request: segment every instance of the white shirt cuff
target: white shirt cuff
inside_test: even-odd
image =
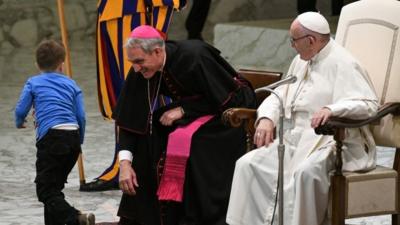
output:
[[[118,154],[119,159],[120,163],[122,160],[127,160],[131,162],[132,162],[133,157],[132,153],[128,150],[120,150]]]

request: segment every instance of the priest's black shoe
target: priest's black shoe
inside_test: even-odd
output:
[[[85,184],[80,185],[80,189],[79,190],[83,192],[91,192],[102,191],[113,190],[117,190],[119,189],[118,184],[114,181],[112,180],[108,181],[100,179],[97,179],[93,181]]]

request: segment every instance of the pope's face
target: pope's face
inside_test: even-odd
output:
[[[297,52],[300,56],[301,59],[306,60],[306,61],[311,59],[314,55],[312,50],[312,46],[314,42],[313,36],[309,34],[305,34],[305,33],[301,31],[300,24],[299,24],[296,19],[292,24],[289,33],[290,37],[291,45]]]
[[[156,47],[154,50],[149,53],[145,53],[141,48],[137,47],[133,48],[128,48],[127,51],[127,55],[128,59],[132,64],[133,69],[134,68],[135,72],[140,72],[143,76],[145,79],[149,79],[154,76],[154,74],[158,71],[162,69],[163,63],[163,51],[160,47]]]

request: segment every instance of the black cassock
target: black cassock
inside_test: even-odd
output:
[[[119,128],[119,144],[118,149],[131,151],[133,155],[132,165],[137,175],[139,185],[136,196],[123,195],[119,209],[118,215],[146,225],[172,225],[185,224],[208,225],[220,225],[225,224],[225,217],[229,199],[231,183],[236,160],[245,153],[246,145],[246,138],[245,131],[241,128],[232,128],[222,123],[221,115],[224,110],[233,107],[255,108],[255,97],[254,92],[249,83],[238,75],[234,69],[219,55],[219,51],[206,43],[195,40],[177,42],[166,42],[166,61],[163,72],[156,73],[150,80],[150,99],[148,95],[148,82],[142,75],[131,70],[126,80],[113,116]],[[156,193],[160,176],[162,170],[160,161],[165,157],[168,134],[180,125],[185,125],[202,115],[215,115],[212,119],[200,127],[193,135],[189,158],[187,163],[183,197],[183,203],[158,201]],[[171,127],[162,126],[158,121],[164,111],[179,106],[183,107],[185,113],[183,118],[179,120]],[[150,136],[150,115],[149,98],[151,103],[155,100],[159,81],[161,81],[159,94],[171,97],[173,102],[166,106],[158,108],[153,115],[152,132]]]

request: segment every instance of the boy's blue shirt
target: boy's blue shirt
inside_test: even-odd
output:
[[[53,72],[44,72],[28,79],[24,86],[18,102],[15,109],[15,122],[17,127],[21,127],[32,106],[33,106],[35,111],[36,131],[36,139],[39,140],[47,133],[50,128],[60,124],[75,124],[79,126],[81,144],[83,143],[85,130],[85,114],[82,91],[78,86],[75,81],[66,76],[65,75]]]

